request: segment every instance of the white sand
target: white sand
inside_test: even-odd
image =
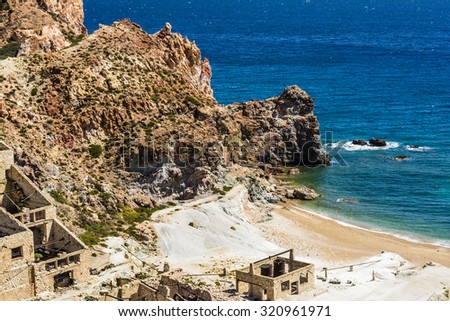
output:
[[[197,263],[208,263],[212,260],[219,261],[231,258],[238,258],[247,260],[260,258],[280,250],[279,246],[267,241],[259,230],[250,223],[249,217],[244,209],[244,204],[246,200],[246,190],[242,185],[232,190],[226,197],[202,204],[186,205],[184,210],[175,211],[170,213],[164,212],[153,216],[156,221],[155,226],[158,236],[158,245],[161,252],[171,264],[183,267]]]

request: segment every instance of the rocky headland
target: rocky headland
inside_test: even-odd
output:
[[[193,42],[173,31],[169,23],[155,34],[148,34],[138,25],[128,20],[121,20],[109,26],[100,25],[99,29],[88,36],[84,26],[81,0],[51,1],[1,1],[2,27],[0,49],[3,54],[0,64],[0,136],[15,148],[17,161],[28,175],[50,193],[74,222],[89,222],[89,224],[77,224],[84,228],[104,216],[113,221],[123,216],[124,210],[137,208],[154,209],[171,200],[184,199],[207,193],[219,193],[242,181],[256,191],[254,198],[263,201],[274,201],[271,175],[286,167],[327,165],[330,161],[321,144],[319,124],[313,111],[315,102],[306,92],[295,86],[288,87],[278,96],[261,101],[254,101],[223,106],[216,102],[210,83],[212,71],[208,61]],[[232,177],[228,174],[232,166],[237,174]]]

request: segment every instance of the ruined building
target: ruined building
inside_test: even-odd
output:
[[[60,287],[65,287],[84,280],[89,276],[86,246],[57,219],[56,210],[49,197],[40,191],[14,164],[13,150],[0,141],[0,300],[20,300],[33,297],[45,291],[51,291]]]
[[[236,271],[236,290],[241,293],[244,289],[242,282],[247,285],[246,290],[248,290],[248,294],[256,299],[266,301],[272,301],[285,298],[290,295],[299,294],[302,290],[310,288],[314,285],[314,265],[309,263],[294,260],[294,254],[292,249],[261,260],[250,264],[248,268]],[[289,258],[282,257],[285,253],[289,253]]]

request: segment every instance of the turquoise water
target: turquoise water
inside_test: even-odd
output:
[[[190,1],[171,0],[159,1],[131,0],[125,1],[85,0],[86,24],[90,31],[96,30],[98,23],[108,24],[116,20],[127,17],[140,24],[149,32],[156,32],[169,20],[174,30],[196,41],[204,56],[209,58],[213,68],[213,88],[218,101],[225,104],[237,101],[266,98],[280,93],[286,85],[297,84],[314,97],[324,140],[326,131],[330,133],[328,143],[346,142],[353,139],[377,137],[387,140],[392,148],[385,150],[329,150],[332,154],[337,152],[345,162],[345,166],[335,158],[331,168],[305,169],[294,181],[299,184],[307,184],[317,189],[324,196],[317,202],[304,205],[345,221],[376,229],[432,241],[450,242],[450,1],[401,0],[397,1],[365,0],[356,1],[294,0],[272,1],[268,0]],[[410,158],[402,163],[391,160],[395,155],[406,155]],[[340,198],[357,199],[357,203],[337,203]],[[424,148],[418,150],[408,150],[406,145],[418,145]]]

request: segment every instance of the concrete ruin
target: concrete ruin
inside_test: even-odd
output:
[[[143,282],[140,282],[136,296],[132,300],[141,301],[212,301],[212,296],[209,291],[202,289],[196,288],[179,280],[178,279],[163,275],[157,288]]]
[[[53,291],[58,288],[70,286],[77,282],[86,280],[89,276],[89,271],[86,264],[88,257],[85,245],[58,220],[56,207],[52,203],[50,197],[40,191],[35,184],[14,165],[14,155],[12,149],[0,141],[0,300],[20,300],[30,298],[47,291]]]
[[[314,265],[312,264],[294,260],[294,251],[291,249],[250,264],[248,268],[242,269],[236,271],[236,288],[237,292],[243,292],[247,291],[249,296],[261,301],[272,301],[285,298],[291,295],[299,294],[303,290],[313,287],[314,283]],[[281,256],[288,253],[290,254],[288,258]],[[244,283],[246,286],[244,290]]]

